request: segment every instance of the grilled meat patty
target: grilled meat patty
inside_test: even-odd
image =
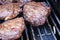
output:
[[[23,14],[26,21],[30,22],[33,26],[37,26],[42,25],[44,24],[50,11],[50,7],[45,4],[47,3],[43,2],[30,2],[26,4],[25,3],[23,10]]]
[[[22,33],[25,28],[25,25],[23,17],[19,17],[21,18],[16,18],[5,22],[1,24],[0,25],[0,39],[7,40],[14,40],[20,37],[21,37]]]
[[[22,12],[22,8],[20,8],[19,3],[9,3],[11,4],[0,5],[0,20],[3,19],[1,20],[6,20],[11,19],[15,17],[20,13],[18,12]]]

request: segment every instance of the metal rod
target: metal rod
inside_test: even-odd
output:
[[[51,26],[49,23],[48,19],[47,18],[47,22],[52,34],[55,39],[56,40],[57,40],[57,39],[52,31]]]
[[[21,40],[23,40],[23,36],[21,36]]]
[[[31,24],[31,29],[33,37],[33,40],[36,40],[33,28],[32,29],[32,25]]]
[[[45,34],[41,34],[41,36],[45,36]]]
[[[52,10],[54,15],[56,19],[60,26],[60,21],[56,14],[55,14],[54,10]]]
[[[58,33],[60,36],[60,32],[56,24],[50,14],[50,17],[54,25],[55,26]]]
[[[48,33],[44,25],[44,28],[46,35],[51,35],[51,33]]]
[[[37,28],[39,35],[41,39],[42,40],[43,40],[41,32],[40,32],[39,28]]]
[[[25,31],[27,39],[28,40],[29,40],[28,32],[26,27],[25,26]]]

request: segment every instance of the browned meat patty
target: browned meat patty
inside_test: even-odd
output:
[[[0,39],[7,40],[17,39],[17,38],[21,37],[22,33],[25,28],[25,25],[23,17],[19,17],[21,18],[16,18],[5,22],[1,24],[0,25]]]
[[[29,22],[34,26],[36,26],[43,25],[45,22],[50,11],[50,7],[45,5],[47,4],[44,2],[30,2],[26,4],[23,9],[23,12],[25,20]]]
[[[22,12],[22,8],[20,8],[19,3],[9,3],[11,4],[0,5],[0,19],[5,20],[11,19],[15,17],[20,13],[18,12]]]
[[[12,3],[13,0],[0,0],[0,4],[5,4]]]

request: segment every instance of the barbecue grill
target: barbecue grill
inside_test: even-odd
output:
[[[47,5],[51,6],[51,12],[49,16],[48,17],[47,21],[44,25],[37,27],[32,27],[32,25],[30,25],[26,20],[25,24],[26,22],[26,28],[23,33],[21,37],[22,38],[16,39],[19,40],[58,40],[60,37],[59,38],[60,34],[60,21],[59,17],[60,15],[58,11],[57,12],[55,6],[54,8],[54,3],[50,0],[51,1],[47,0],[43,0],[47,3]],[[20,16],[19,14],[18,16]],[[38,0],[38,1],[39,1],[40,0]],[[58,16],[58,14],[59,14],[59,15]],[[1,23],[1,22],[0,21],[0,23]]]

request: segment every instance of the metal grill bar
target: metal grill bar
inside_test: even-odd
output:
[[[50,14],[50,17],[54,25],[55,28],[56,26],[56,29],[59,35],[60,35],[60,32],[56,24]]]
[[[60,36],[60,31],[53,19],[53,18],[50,14],[50,17],[54,25],[55,26],[58,33]],[[52,7],[52,11],[55,18],[59,24],[60,26],[60,21],[56,14],[55,13]]]
[[[33,28],[32,29],[32,25],[31,24],[31,29],[33,37],[33,40],[36,40]]]
[[[40,28],[40,32],[43,37],[45,34],[44,26],[43,26],[41,27]]]
[[[40,28],[37,28],[39,35],[39,36],[41,39],[42,40],[43,40],[42,35],[39,29]]]
[[[23,36],[21,36],[21,40],[23,40]]]
[[[54,15],[54,16],[59,24],[60,26],[60,21],[56,14],[55,14],[54,10],[52,10]]]
[[[47,22],[52,34],[54,36],[55,40],[57,40],[57,39],[52,31],[51,26],[49,23],[48,19]]]
[[[48,34],[45,28],[45,27],[44,25],[45,34],[47,35]]]
[[[41,34],[43,36],[46,34]]]
[[[29,40],[28,31],[27,32],[27,27],[25,27],[25,31],[27,39],[28,40]]]
[[[51,33],[48,33],[44,25],[44,28],[46,35],[51,35]]]

